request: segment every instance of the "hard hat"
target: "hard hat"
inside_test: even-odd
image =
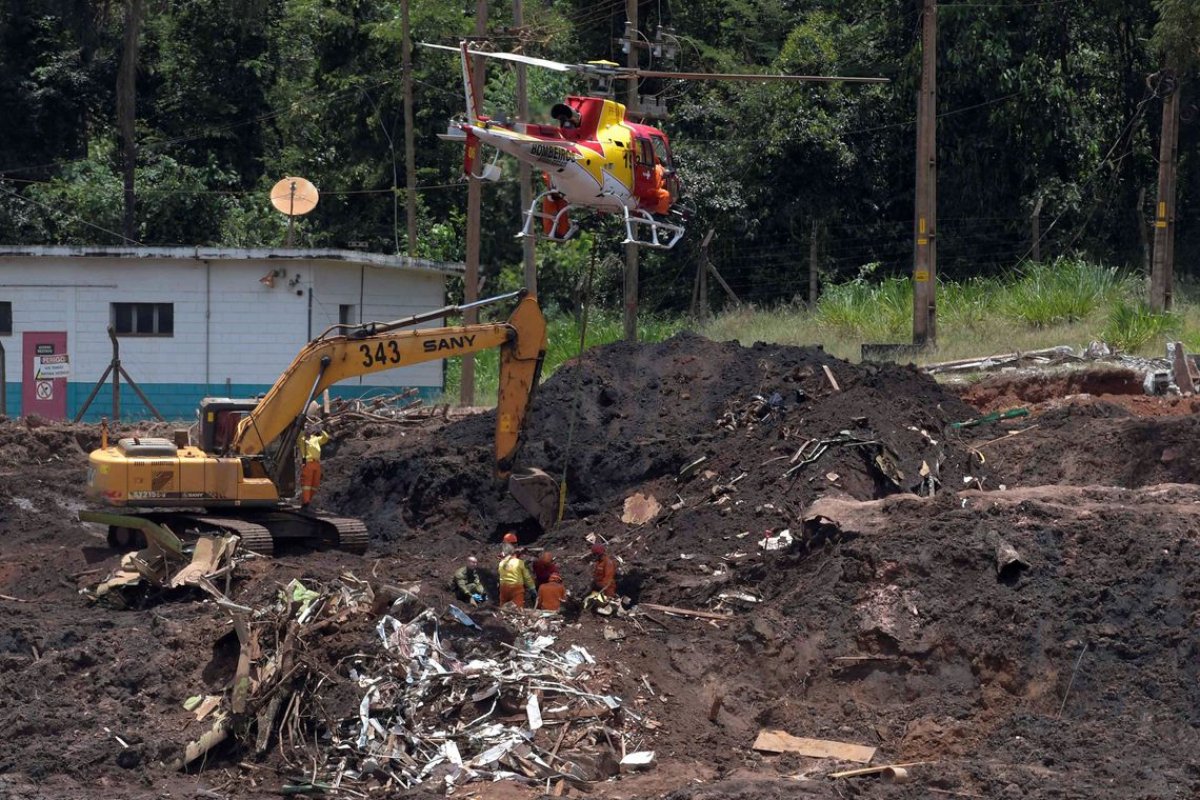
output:
[[[592,544],[591,553],[598,555],[603,554],[607,551],[604,545],[600,543]]]
[[[503,537],[503,543],[516,544],[518,541],[516,533],[512,531],[506,532]]]
[[[560,574],[555,572],[549,576],[549,580],[552,581],[562,582],[562,578]]]
[[[467,559],[467,563],[472,566],[478,565],[478,559],[474,556],[469,556]]]

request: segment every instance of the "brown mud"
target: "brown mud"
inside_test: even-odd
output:
[[[420,582],[423,600],[437,607],[450,600],[444,581],[468,553],[492,560],[504,529],[516,527],[524,544],[553,550],[576,594],[587,588],[587,534],[603,537],[621,563],[620,590],[637,601],[732,613],[731,622],[710,622],[656,614],[615,622],[583,616],[560,634],[560,646],[579,643],[614,670],[612,690],[645,720],[658,766],[593,788],[593,796],[674,798],[875,797],[1186,798],[1200,794],[1200,464],[1191,445],[1200,433],[1190,409],[1166,416],[1111,402],[1112,381],[1076,382],[1039,394],[997,382],[983,394],[958,395],[908,367],[846,364],[817,350],[760,345],[749,349],[684,335],[659,345],[599,347],[557,373],[539,391],[520,462],[568,477],[569,503],[563,524],[541,534],[492,479],[491,414],[415,427],[364,425],[342,430],[329,450],[319,505],[365,518],[373,534],[370,554],[300,553],[242,564],[230,595],[237,603],[262,604],[294,577],[320,585],[345,572],[384,583]],[[296,772],[281,744],[259,759],[251,747],[223,746],[188,775],[162,766],[205,729],[181,705],[189,695],[227,691],[237,656],[227,616],[196,593],[135,594],[126,608],[90,603],[79,593],[116,563],[100,532],[71,520],[83,503],[87,451],[98,441],[94,427],[0,422],[0,697],[0,798],[276,796]],[[915,762],[908,785],[885,784],[875,776],[834,780],[827,773],[858,765],[756,753],[749,745],[763,728],[878,747],[875,764]],[[357,619],[307,645],[331,681],[326,704],[354,718],[358,700],[339,661],[374,638],[372,619]],[[664,507],[657,519],[638,527],[620,522],[623,500],[635,491],[653,495]],[[947,425],[1009,405],[1034,405],[1031,417],[956,431]],[[857,442],[831,445],[815,462],[784,477],[805,441],[836,438],[844,430]],[[459,792],[489,798],[536,798],[540,790],[504,782],[469,785]],[[763,552],[757,540],[786,527],[797,539],[790,551]],[[997,571],[1000,542],[1015,547],[1024,562]],[[475,614],[486,626],[505,624],[491,609]],[[372,797],[397,796],[368,783],[355,788]]]

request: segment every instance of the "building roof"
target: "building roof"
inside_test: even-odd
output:
[[[0,245],[0,258],[22,257],[164,259],[211,261],[263,261],[280,260],[303,261],[329,261],[403,270],[449,274],[463,274],[464,263],[436,261],[399,255],[372,253],[345,249],[179,247],[61,245]]]

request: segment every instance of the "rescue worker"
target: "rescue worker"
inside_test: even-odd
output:
[[[607,598],[611,599],[616,597],[616,563],[606,552],[605,546],[599,542],[592,546],[591,551],[594,557],[593,574],[591,591],[602,594]]]
[[[557,613],[560,609],[563,600],[567,594],[567,590],[559,573],[554,571],[549,577],[546,582],[542,583],[538,590],[536,607],[542,611]]]
[[[534,588],[533,579],[524,561],[516,554],[515,550],[511,544],[505,543],[503,550],[503,556],[499,564],[499,605],[503,606],[510,602],[519,608],[525,608],[526,591],[532,592]]]
[[[566,129],[574,129],[578,128],[581,122],[581,115],[577,110],[565,104],[560,103],[555,105],[551,111],[552,118],[559,122],[561,128]]]
[[[301,470],[301,510],[307,510],[321,482],[321,447],[330,441],[330,437],[328,433],[322,430],[313,429],[310,434],[302,438],[300,444],[303,463]]]
[[[544,550],[533,563],[532,569],[536,586],[540,589],[553,575],[559,573],[559,568],[553,557],[552,552]]]
[[[474,555],[467,558],[467,564],[459,568],[454,574],[452,581],[452,587],[461,600],[468,602],[473,606],[487,601],[487,595],[478,570],[478,560]]]

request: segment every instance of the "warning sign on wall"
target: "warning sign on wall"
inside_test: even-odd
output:
[[[52,381],[48,380],[39,380],[36,384],[36,396],[38,400],[52,400],[54,386]]]
[[[59,354],[57,355],[43,355],[34,357],[34,367],[35,379],[40,381],[58,378],[68,378],[70,374],[69,354]]]

